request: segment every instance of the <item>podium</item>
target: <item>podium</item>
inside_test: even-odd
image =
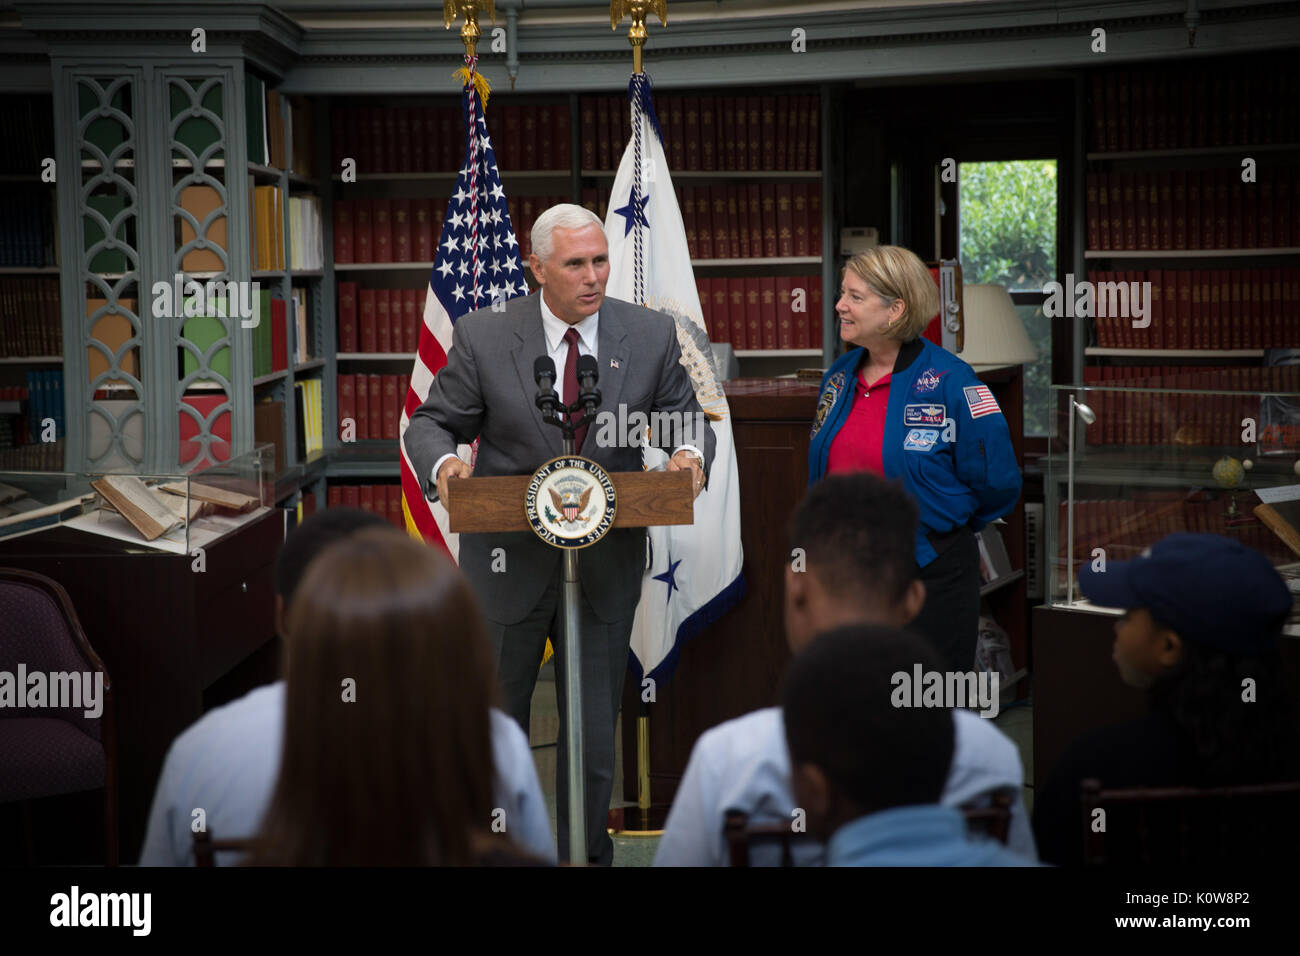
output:
[[[599,541],[575,547],[551,544],[562,551],[565,686],[567,702],[566,738],[568,753],[569,862],[587,861],[583,741],[578,563],[577,551]],[[537,531],[527,512],[526,499],[537,475],[512,475],[448,480],[446,502],[451,532],[459,533]],[[607,529],[659,525],[686,525],[694,522],[694,496],[690,470],[667,472],[616,472],[608,475],[615,492],[615,514]],[[559,469],[576,460],[600,466],[578,455],[566,454],[542,465],[537,474],[554,464]]]

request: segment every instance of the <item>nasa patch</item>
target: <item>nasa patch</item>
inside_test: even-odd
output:
[[[915,428],[910,430],[906,435],[903,447],[905,451],[912,451],[927,452],[932,450],[940,438],[940,430]]]
[[[939,386],[940,380],[947,372],[937,372],[935,368],[930,368],[918,376],[915,382],[913,391],[915,395],[927,394],[936,390]]]
[[[943,426],[946,416],[946,407],[942,404],[906,404],[904,410],[904,426],[933,425]]]
[[[827,416],[835,404],[844,385],[845,376],[842,371],[834,374],[828,379],[825,390],[821,396],[819,401],[811,431],[811,436],[815,437],[824,424]]]

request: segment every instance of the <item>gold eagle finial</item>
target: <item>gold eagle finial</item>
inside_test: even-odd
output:
[[[611,0],[611,29],[616,31],[625,14],[632,18],[632,25],[629,31],[629,40],[634,50],[634,72],[642,73],[642,49],[648,37],[645,21],[648,13],[653,12],[658,16],[662,25],[666,26],[667,19],[666,0]]]
[[[481,34],[478,24],[478,15],[481,9],[486,8],[492,23],[495,24],[494,0],[444,0],[444,28],[450,29],[458,17],[463,15],[466,21],[461,30],[461,37],[466,47],[467,55],[476,56],[476,46]]]

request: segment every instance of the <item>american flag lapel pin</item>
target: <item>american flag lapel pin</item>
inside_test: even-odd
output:
[[[610,358],[610,367],[616,369],[620,368],[618,360],[614,358]]]

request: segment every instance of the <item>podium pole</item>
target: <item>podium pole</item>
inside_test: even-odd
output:
[[[578,580],[578,557],[576,549],[565,549],[563,553],[563,603],[566,717],[569,841],[569,865],[586,865],[588,860],[585,809],[585,777],[582,681],[581,671],[580,596]],[[574,455],[572,435],[565,433],[563,445],[564,454]]]

